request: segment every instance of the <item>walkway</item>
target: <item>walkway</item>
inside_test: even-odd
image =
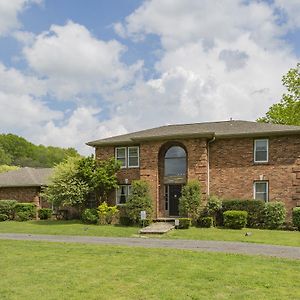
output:
[[[0,233],[0,239],[13,240],[26,240],[35,241],[58,242],[77,243],[100,244],[141,247],[150,248],[164,248],[181,249],[197,251],[222,252],[227,253],[232,253],[252,255],[260,255],[294,259],[300,259],[300,247],[281,246],[250,243],[214,241],[188,240],[172,240],[149,238],[125,238],[103,237],[77,236],[44,235],[26,234]]]

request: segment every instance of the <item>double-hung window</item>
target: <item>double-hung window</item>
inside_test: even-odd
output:
[[[268,181],[258,181],[254,182],[254,199],[257,200],[262,200],[266,202],[268,202],[269,198],[268,200]]]
[[[119,186],[116,191],[116,203],[117,205],[124,204],[127,202],[128,198],[129,194],[130,196],[131,186],[129,185],[119,185]]]
[[[115,154],[116,160],[120,161],[121,163],[121,168],[134,168],[139,167],[139,147],[137,146],[132,146],[128,147],[117,147],[115,150]]]
[[[127,164],[127,154],[126,156],[127,148],[125,147],[118,147],[117,149],[116,147],[115,154],[116,160],[120,162],[121,164],[121,168],[126,168]]]
[[[269,153],[268,155],[269,149],[269,144],[268,139],[256,139],[254,142],[254,162],[257,163],[264,163],[268,162],[269,158]]]

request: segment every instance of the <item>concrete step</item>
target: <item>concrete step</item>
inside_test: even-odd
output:
[[[163,234],[173,229],[174,229],[174,224],[169,222],[155,222],[157,223],[153,223],[146,227],[141,229],[139,232],[141,234]]]

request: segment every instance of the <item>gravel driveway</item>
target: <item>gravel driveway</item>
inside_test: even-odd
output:
[[[181,249],[197,251],[202,251],[217,252],[230,253],[254,255],[260,255],[294,259],[300,259],[300,247],[281,246],[261,244],[238,242],[209,241],[193,240],[166,240],[151,238],[125,238],[103,237],[77,236],[45,235],[24,234],[4,233],[0,233],[0,239],[11,240],[25,240],[36,241],[59,242],[76,243],[99,244],[140,247],[151,248],[164,248]]]

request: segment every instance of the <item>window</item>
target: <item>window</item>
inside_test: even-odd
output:
[[[117,205],[124,204],[126,203],[130,194],[131,189],[131,185],[121,185],[117,188],[116,193],[116,203]]]
[[[168,149],[165,155],[165,165],[164,163],[165,169],[165,176],[185,176],[186,174],[186,153],[184,149],[182,147],[178,146],[172,146],[172,147]]]
[[[115,152],[116,152],[115,154],[116,160],[120,162],[121,164],[121,168],[126,168],[127,163],[126,158],[126,147],[118,147],[120,148],[116,148]]]
[[[268,139],[259,139],[254,141],[254,162],[259,162],[257,163],[264,162],[268,162]]]
[[[256,181],[258,182],[254,182],[254,199],[257,200],[262,200],[266,202],[268,202],[268,182],[266,181]]]
[[[139,167],[139,147],[128,147],[128,167]]]
[[[139,167],[139,147],[137,146],[134,146],[130,147],[119,147],[115,149],[115,154],[116,160],[120,161],[121,163],[121,168],[127,168]]]

